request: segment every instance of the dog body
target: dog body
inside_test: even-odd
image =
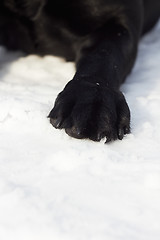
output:
[[[64,128],[69,135],[76,138],[88,138],[95,141],[99,141],[105,137],[107,142],[118,138],[122,139],[124,135],[130,132],[130,111],[123,95],[119,90],[121,84],[132,69],[136,56],[138,43],[141,36],[152,28],[160,17],[160,0],[154,0],[75,0],[2,0],[0,4],[0,44],[12,50],[22,50],[28,54],[37,54],[42,55],[51,54],[64,57],[67,61],[76,61],[76,72],[73,78],[58,96],[53,109],[49,115],[50,120],[53,126],[57,128]]]

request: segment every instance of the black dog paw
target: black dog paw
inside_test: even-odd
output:
[[[128,134],[130,131],[130,112],[128,106],[122,93],[121,92],[112,90],[103,86],[103,87],[98,83],[82,82],[73,80],[68,83],[64,89],[58,96],[55,102],[54,107],[48,116],[52,125],[56,128],[61,129],[65,129],[66,133],[72,137],[81,139],[84,138],[88,138],[94,141],[99,141],[103,138],[106,138],[106,142],[118,139],[122,140],[125,134]]]

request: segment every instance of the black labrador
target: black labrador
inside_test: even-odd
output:
[[[123,139],[124,135],[130,133],[130,111],[123,95],[118,89],[132,69],[136,56],[138,43],[141,36],[152,28],[160,17],[160,0],[0,0],[0,44],[5,45],[8,49],[15,50],[21,49],[28,54],[38,54],[40,55],[51,54],[64,57],[68,61],[76,61],[76,72],[72,80],[68,82],[63,91],[58,95],[53,109],[49,115],[51,124],[56,128],[65,129],[66,133],[75,138],[88,138],[95,141],[99,141],[105,137],[107,142],[117,139]]]

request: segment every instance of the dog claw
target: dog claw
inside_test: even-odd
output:
[[[111,142],[111,138],[107,137],[105,143],[107,143]]]
[[[50,123],[57,129],[58,127],[59,129],[62,121],[61,118],[55,119],[50,118]]]
[[[99,141],[103,138],[102,137],[100,133],[97,135],[97,139],[95,140]]]
[[[130,128],[126,127],[124,129],[124,134],[129,134],[130,132]]]
[[[70,136],[78,139],[82,139],[83,137],[82,133],[81,133],[80,129],[78,129],[74,127],[70,128],[72,129],[65,129],[66,133]]]
[[[124,131],[121,127],[118,131],[118,139],[121,140],[123,139],[124,135]]]

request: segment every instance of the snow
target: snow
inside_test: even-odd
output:
[[[11,53],[0,46],[0,240],[91,240],[145,240],[160,240],[160,112],[159,108],[160,102],[160,22],[153,31],[143,38],[139,47],[139,51],[135,67],[122,88],[132,113],[132,133],[125,137],[123,141],[118,141],[108,144],[92,142],[88,140],[76,140],[67,136],[63,130],[56,130],[50,125],[47,116],[53,105],[55,98],[69,80],[71,80],[75,70],[73,63],[67,63],[62,59],[50,56],[42,58],[33,55],[25,57],[22,53]]]

